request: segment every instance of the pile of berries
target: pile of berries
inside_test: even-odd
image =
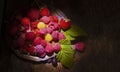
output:
[[[61,18],[58,16],[50,13],[50,10],[46,7],[41,8],[40,10],[36,8],[33,8],[29,9],[26,13],[26,15],[17,15],[16,18],[16,22],[15,20],[11,28],[10,33],[13,38],[14,38],[13,43],[13,47],[21,51],[21,52],[35,56],[37,56],[41,58],[44,58],[47,54],[47,56],[51,56],[54,53],[58,53],[61,49],[61,45],[60,47],[59,41],[64,39],[66,38],[64,34],[61,31],[61,29],[65,30],[70,28],[71,25],[70,20],[62,18]]]
[[[71,26],[71,22],[70,20],[60,16],[59,15],[54,13],[54,14],[50,12],[50,10],[46,7],[44,7],[40,9],[35,8],[31,8],[27,10],[24,10],[23,13],[21,11],[20,14],[17,14],[14,20],[12,22],[9,32],[10,30],[10,34],[13,39],[12,40],[12,47],[16,50],[17,50],[23,54],[32,56],[36,56],[43,59],[46,57],[50,57],[47,61],[48,63],[52,61],[53,66],[56,66],[57,64],[57,59],[55,57],[51,58],[52,55],[55,54],[56,54],[63,50],[62,49],[60,43],[61,40],[65,40],[67,36],[62,32],[68,30],[73,26]],[[83,51],[84,47],[84,43],[80,42],[74,44],[75,50],[79,51]],[[68,54],[71,54],[71,52],[68,52],[64,51]],[[68,57],[71,58],[71,57],[72,56]],[[65,59],[67,59],[66,57]]]

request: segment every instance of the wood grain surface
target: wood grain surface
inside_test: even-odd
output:
[[[2,57],[0,63],[1,72],[1,71],[6,72],[120,72],[120,49],[119,44],[120,46],[120,9],[119,11],[120,5],[119,0],[113,0],[115,1],[109,0],[77,0],[73,2],[73,0],[72,1],[68,0],[62,0],[58,1],[54,0],[54,5],[63,11],[72,21],[72,23],[77,25],[85,30],[88,34],[87,38],[85,41],[86,46],[84,52],[80,53],[76,53],[75,58],[75,62],[72,68],[70,69],[66,69],[59,63],[57,67],[53,67],[51,64],[35,63],[27,61],[24,60],[17,57],[13,54],[10,51],[9,46],[9,42],[6,46],[7,41],[8,42],[6,38],[6,40],[2,39],[3,43],[1,48],[2,48],[0,52],[2,52],[0,56]],[[22,3],[25,3],[22,5],[25,5],[27,2],[28,0],[25,2],[24,1],[26,0],[20,0],[14,1],[16,0],[8,0],[8,4],[6,15],[8,16],[7,19],[11,18],[10,17],[10,14],[17,8],[13,6],[18,6],[19,8]],[[20,5],[17,1],[19,1],[21,3]],[[5,34],[5,38],[7,34],[4,33],[2,34]],[[10,25],[5,25],[6,27]]]

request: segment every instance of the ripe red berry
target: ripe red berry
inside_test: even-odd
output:
[[[45,47],[47,45],[47,41],[45,40],[41,40],[41,45]]]
[[[53,46],[54,52],[56,52],[56,53],[60,51],[61,49],[61,47],[59,43],[55,43]]]
[[[61,32],[60,31],[58,38],[60,40],[61,40],[66,38],[64,34]]]
[[[39,18],[40,17],[39,10],[35,8],[31,8],[33,9],[30,9],[28,13],[28,17],[32,20],[35,20]]]
[[[57,30],[59,25],[59,24],[55,22],[51,22],[48,24],[48,28],[49,27],[53,30]]]
[[[40,37],[36,37],[33,42],[34,45],[37,45],[41,43],[42,38]]]
[[[45,52],[48,54],[46,55],[51,55],[53,52],[53,46],[49,43],[48,42],[46,47],[45,48]]]
[[[39,44],[38,46],[37,44],[35,50],[38,56],[40,57],[44,57],[45,55],[45,50],[43,46]]]
[[[26,39],[28,40],[32,40],[36,37],[35,36],[34,32],[27,32],[26,35]]]
[[[39,20],[45,23],[46,24],[48,24],[50,20],[50,18],[46,16],[44,16]]]
[[[50,21],[53,22],[58,22],[58,16],[54,15],[55,16],[50,16]]]
[[[39,36],[40,34],[39,29],[34,29],[34,32],[36,36]]]
[[[49,16],[50,14],[50,12],[48,8],[45,7],[40,10],[40,15],[43,16]]]
[[[78,51],[83,51],[85,46],[86,45],[82,42],[79,42],[75,44],[75,49]]]
[[[48,33],[51,33],[53,31],[52,28],[48,27],[49,28],[46,28]]]
[[[31,22],[31,26],[33,29],[37,27],[37,24],[40,22],[38,21],[33,21],[35,22]]]
[[[34,46],[31,46],[28,48],[28,52],[32,55],[34,55],[35,51],[35,50]]]
[[[58,41],[59,36],[58,38],[59,35],[59,32],[58,31],[54,31],[53,30],[52,35],[54,41]]]
[[[28,26],[30,23],[30,19],[26,17],[22,18],[21,24],[25,26]]]
[[[45,35],[47,33],[47,29],[45,28],[41,29],[39,30],[41,31],[39,31],[41,35]]]
[[[70,21],[66,21],[63,19],[60,20],[60,25],[62,29],[66,30],[66,29],[70,28],[71,24],[71,22]]]

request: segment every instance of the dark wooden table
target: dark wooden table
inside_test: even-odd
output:
[[[74,3],[71,1],[66,0],[64,4],[66,4],[64,7],[61,2],[57,7],[59,8],[71,19],[74,24],[76,24],[85,30],[88,34],[87,40],[85,41],[86,45],[85,50],[83,53],[77,53],[75,59],[76,61],[71,69],[66,69],[59,64],[57,67],[52,67],[52,65],[50,64],[40,64],[34,63],[27,61],[25,61],[17,57],[9,51],[8,47],[9,47],[9,43],[7,47],[6,45],[5,47],[5,41],[4,44],[2,46],[3,50],[2,48],[1,58],[3,56],[0,63],[1,69],[5,72],[7,71],[12,72],[120,72],[120,68],[119,70],[120,64],[120,46],[119,48],[120,42],[120,11],[118,11],[119,6],[120,8],[120,3],[118,3],[118,0],[112,1],[108,3],[107,1],[96,0],[90,1],[92,0],[85,1],[83,0],[79,2],[79,0],[78,0]],[[8,11],[10,10],[9,8]]]

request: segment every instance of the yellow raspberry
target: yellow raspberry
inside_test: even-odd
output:
[[[46,24],[43,22],[39,22],[37,26],[38,29],[41,29],[46,27]]]
[[[45,35],[45,39],[48,43],[49,42],[52,40],[52,35],[48,33],[48,34]]]

